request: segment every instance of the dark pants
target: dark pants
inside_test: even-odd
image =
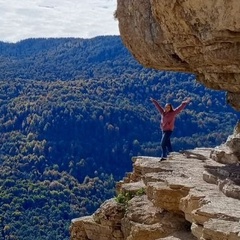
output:
[[[162,157],[166,158],[168,153],[172,152],[172,147],[170,139],[170,137],[172,133],[173,132],[169,130],[167,131],[163,131],[162,134],[161,144],[162,150]]]

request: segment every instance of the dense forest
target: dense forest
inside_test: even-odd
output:
[[[177,119],[176,126],[172,139],[174,150],[189,149],[197,147],[213,147],[222,144],[232,132],[239,116],[226,102],[224,93],[207,89],[196,81],[195,76],[191,74],[159,71],[142,67],[131,55],[123,45],[119,36],[107,36],[88,39],[65,38],[61,39],[28,39],[14,44],[0,42],[0,184],[0,240],[28,240],[32,239],[41,240],[69,240],[69,227],[71,219],[93,213],[104,200],[114,196],[115,183],[132,169],[131,157],[139,155],[160,156],[160,142],[159,115],[149,98],[153,97],[163,104],[170,101],[175,108],[188,96],[193,100]]]

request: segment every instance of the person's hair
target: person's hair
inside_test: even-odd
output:
[[[170,111],[173,111],[173,107],[172,104],[168,103],[167,104],[166,102],[165,107],[168,106],[170,107]]]

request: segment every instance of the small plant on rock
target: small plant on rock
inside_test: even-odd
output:
[[[123,204],[127,204],[129,200],[130,200],[135,196],[141,196],[145,194],[145,190],[146,189],[143,188],[139,189],[136,193],[130,192],[120,192],[115,198],[116,202]]]

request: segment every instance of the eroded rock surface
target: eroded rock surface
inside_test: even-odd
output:
[[[230,156],[229,161],[225,157],[225,162],[217,161],[211,157],[218,148],[199,148],[192,150],[184,151],[180,153],[172,153],[167,161],[158,161],[161,159],[156,157],[139,156],[132,159],[133,163],[133,171],[127,174],[125,178],[116,185],[117,192],[126,198],[131,197],[121,203],[113,199],[106,201],[93,215],[72,220],[71,229],[71,240],[158,240],[162,239],[169,240],[217,240],[221,239],[230,240],[240,240],[240,157],[235,155],[237,160],[233,164]],[[225,145],[231,146],[232,154],[238,153],[235,149],[240,138],[237,125],[233,135],[229,137]]]
[[[240,110],[240,3],[238,0],[211,0],[207,1],[197,0],[175,0],[171,1],[167,0],[117,0],[117,7],[116,16],[119,22],[119,26],[120,34],[126,47],[130,50],[135,58],[144,66],[156,69],[163,70],[180,71],[194,73],[199,81],[209,88],[219,90],[223,90],[228,93],[227,100],[235,109]]]
[[[199,239],[240,239],[240,191],[235,191],[240,185],[232,181],[227,183],[229,193],[223,192],[224,186],[223,179],[221,175],[209,170],[213,168],[220,169],[225,167],[225,172],[231,173],[231,168],[227,169],[225,164],[216,162],[209,157],[212,149],[195,149],[187,156],[181,153],[173,153],[168,161],[159,162],[159,158],[155,158],[140,156],[133,159],[133,172],[129,175],[127,180],[119,182],[118,190],[122,193],[130,193],[133,197],[126,205],[118,203],[113,199],[106,202],[92,216],[74,219],[72,223],[71,240],[139,240],[176,239],[188,240]],[[240,177],[240,168],[237,172],[235,169],[236,176]],[[195,156],[204,156],[205,160],[199,159]],[[138,196],[140,190],[142,194]]]

